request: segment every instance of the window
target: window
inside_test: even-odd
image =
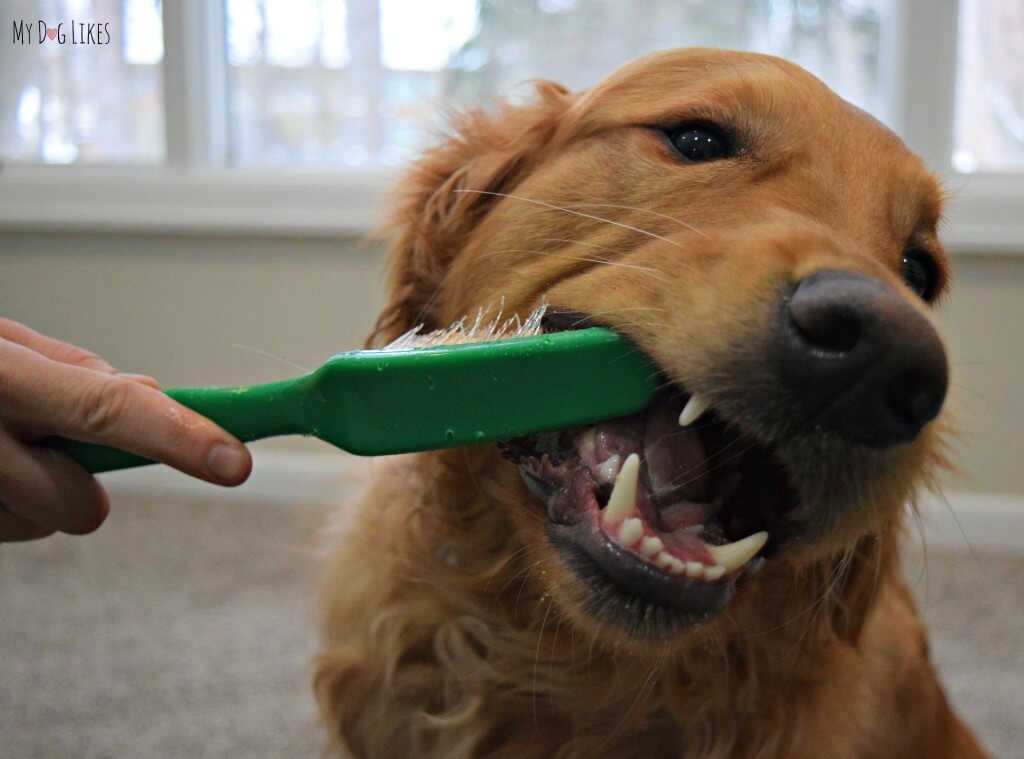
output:
[[[955,133],[954,167],[961,172],[988,171],[1024,171],[1024,3],[1007,0],[962,0],[959,46],[958,94]]]
[[[5,4],[0,46],[0,222],[124,226],[243,231],[254,229],[307,233],[364,229],[375,216],[374,194],[389,183],[395,169],[435,139],[448,110],[522,96],[521,82],[541,76],[582,88],[636,55],[672,46],[707,45],[770,52],[802,64],[847,98],[895,128],[946,179],[953,196],[951,236],[966,248],[1020,250],[1024,232],[1024,19],[1024,4],[1015,0],[468,0],[14,0]],[[64,44],[37,36],[61,24],[65,35],[82,22],[102,24],[110,39],[100,44]],[[21,19],[36,37],[17,36]]]
[[[11,36],[0,45],[0,70],[4,73],[0,89],[0,159],[49,163],[159,163],[165,156],[162,73],[163,39],[159,0],[108,0],[48,2],[6,2],[3,32]]]
[[[343,166],[394,165],[411,155],[423,137],[423,125],[431,123],[431,112],[452,72],[448,62],[463,48],[479,26],[476,0],[436,0],[430,3],[389,0],[365,2],[337,0],[228,0],[226,16],[230,73],[231,135],[232,158],[240,164],[324,162]]]
[[[698,44],[758,50],[791,58],[823,77],[841,94],[882,116],[878,87],[879,0],[852,2],[751,2],[747,0],[632,0],[540,0],[531,3],[518,0],[348,0],[228,0],[226,13],[230,78],[232,157],[241,164],[309,162],[348,166],[400,164],[421,149],[427,126],[439,125],[437,115],[444,105],[486,103],[501,93],[513,92],[517,83],[544,76],[578,89],[589,85],[627,59],[659,49]]]

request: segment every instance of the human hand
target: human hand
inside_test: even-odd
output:
[[[83,535],[97,529],[109,513],[109,499],[101,484],[70,457],[37,442],[53,435],[119,448],[171,466],[187,474],[216,484],[234,486],[246,480],[252,467],[248,449],[220,427],[161,393],[157,382],[150,377],[119,373],[101,358],[85,350],[38,333],[17,322],[0,318],[0,542],[35,539],[58,531]]]

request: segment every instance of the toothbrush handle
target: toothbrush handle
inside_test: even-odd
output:
[[[305,376],[262,385],[227,388],[180,388],[166,391],[167,395],[189,408],[208,418],[244,442],[285,434],[308,433],[304,413],[307,385]],[[64,438],[51,438],[46,444],[67,453],[91,473],[98,473],[147,465],[155,462],[122,450]]]

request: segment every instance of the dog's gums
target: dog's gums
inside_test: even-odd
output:
[[[769,449],[725,424],[702,396],[667,387],[649,407],[636,414],[590,426],[516,440],[504,446],[504,456],[516,463],[529,490],[543,503],[547,511],[549,540],[591,594],[587,610],[599,619],[634,634],[667,633],[680,626],[698,622],[723,608],[732,598],[737,584],[757,572],[764,560],[759,555],[773,536],[779,541],[794,525],[786,518],[798,505],[781,463]],[[547,329],[559,319],[548,318]]]

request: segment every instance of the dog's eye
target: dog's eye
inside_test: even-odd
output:
[[[902,275],[909,288],[925,301],[931,301],[935,294],[938,282],[938,268],[932,256],[922,249],[910,249],[904,253],[902,261]]]
[[[726,133],[720,128],[712,124],[690,122],[677,127],[665,130],[665,134],[677,152],[685,159],[692,162],[707,162],[729,157],[735,154],[731,141]]]

